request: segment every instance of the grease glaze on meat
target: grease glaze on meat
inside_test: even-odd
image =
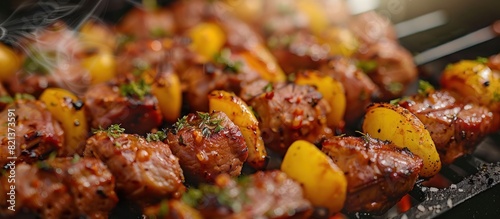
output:
[[[366,74],[356,67],[354,61],[344,57],[337,56],[331,58],[327,63],[321,66],[319,70],[322,74],[328,75],[339,81],[344,87],[347,105],[346,106],[346,112],[344,117],[346,124],[355,124],[364,114],[366,107],[375,99],[379,98],[379,89]]]
[[[456,158],[465,154],[472,153],[476,146],[492,131],[493,121],[493,113],[485,107],[472,104],[462,103],[455,93],[447,91],[436,91],[427,95],[418,95],[407,98],[399,103],[402,107],[406,108],[411,112],[417,116],[429,132],[434,142],[442,162],[446,164],[452,163]]]
[[[0,143],[0,165],[3,166],[8,162],[8,157],[17,157],[17,162],[33,162],[39,159],[45,158],[50,152],[60,150],[64,145],[64,133],[59,123],[55,120],[42,102],[33,100],[17,100],[0,113],[0,118],[1,118],[5,128],[0,129],[1,142]],[[16,132],[14,152],[16,154],[10,154],[9,145],[7,124],[8,120],[8,109],[15,109],[16,121],[16,126],[11,128],[15,128]]]
[[[316,143],[325,138],[333,135],[332,130],[326,126],[326,115],[330,110],[329,104],[323,99],[321,94],[312,87],[307,85],[285,84],[274,84],[273,89],[262,94],[250,100],[250,104],[253,108],[259,117],[259,126],[262,132],[262,137],[266,146],[279,153],[284,155],[290,144],[297,140],[305,140]]]
[[[242,166],[248,156],[248,149],[240,130],[223,112],[201,113],[199,112],[190,114],[181,119],[175,124],[174,129],[169,133],[166,141],[172,150],[173,154],[179,157],[181,166],[183,169],[187,178],[199,182],[213,182],[217,175],[224,173],[228,174],[233,177],[239,176],[241,172]]]
[[[121,95],[119,86],[106,83],[91,86],[84,96],[85,107],[89,115],[91,122],[91,127],[95,129],[102,128],[106,128],[113,124],[120,124],[130,133],[145,134],[149,132],[160,125],[162,121],[162,115],[158,106],[158,102],[156,98],[149,94],[146,95],[141,99],[134,97],[130,97]]]
[[[312,212],[312,205],[304,196],[301,186],[296,182],[289,178],[285,173],[276,170],[264,172],[260,171],[252,175],[236,180],[232,179],[227,175],[219,175],[215,181],[215,185],[205,185],[200,187],[196,192],[201,192],[202,196],[193,196],[194,193],[186,193],[184,200],[189,200],[194,207],[200,211],[204,218],[211,219],[263,218],[308,218]]]
[[[347,189],[347,195],[344,210],[347,212],[367,212],[377,214],[382,214],[395,204],[406,194],[412,189],[418,177],[418,174],[422,167],[422,160],[407,150],[401,150],[397,148],[389,143],[374,139],[367,136],[362,137],[335,137],[325,140],[322,144],[322,151],[332,158],[333,162],[344,172],[348,182]]]
[[[184,179],[182,170],[179,164],[178,158],[173,155],[167,144],[159,141],[153,141],[149,142],[145,139],[137,135],[125,134],[109,135],[102,130],[88,139],[84,155],[87,157],[96,157],[105,163],[116,178],[116,188],[118,193],[133,201],[143,204],[153,203],[162,199],[170,197],[174,198],[179,197],[184,192],[185,188],[183,184]]]
[[[68,158],[57,158],[39,162],[31,165],[24,163],[16,165],[16,212],[23,211],[38,217],[51,219],[68,218],[107,218],[109,213],[118,201],[117,195],[115,193],[115,179],[106,166],[100,160],[93,158],[82,158],[78,159]],[[0,200],[7,200],[6,194],[11,184],[7,182],[7,177],[5,176],[0,179]],[[13,212],[7,209],[6,202],[1,202],[0,217],[6,216]]]

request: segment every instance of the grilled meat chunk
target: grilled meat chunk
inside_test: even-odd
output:
[[[182,118],[174,125],[174,129],[169,133],[166,142],[170,146],[172,153],[180,159],[180,164],[184,171],[186,178],[198,182],[213,182],[219,174],[226,173],[234,177],[239,176],[241,172],[242,166],[248,156],[248,149],[240,130],[223,112],[203,113],[199,112],[190,114]]]
[[[82,158],[78,159],[70,158],[56,158],[38,162],[31,165],[24,163],[17,165],[15,169],[15,212],[7,209],[6,202],[1,202],[0,217],[6,216],[12,213],[19,212],[27,212],[42,218],[52,218],[56,219],[61,218],[107,218],[108,214],[116,204],[118,200],[114,190],[115,184],[115,179],[108,169],[101,161],[94,158]],[[3,201],[9,198],[5,196],[10,190],[7,174],[0,178],[0,197]]]
[[[183,199],[200,211],[204,217],[208,219],[233,218],[308,218],[312,211],[312,205],[304,196],[301,186],[296,182],[289,178],[285,173],[276,170],[267,172],[258,172],[252,175],[241,178],[236,181],[231,179],[228,175],[220,175],[215,179],[216,185],[201,185],[199,189],[192,189],[186,193]]]
[[[16,157],[18,162],[32,162],[45,157],[51,152],[60,150],[64,145],[64,133],[59,123],[53,118],[51,113],[47,110],[42,102],[33,100],[16,100],[5,108],[0,114],[3,124],[5,128],[0,129],[1,142],[0,143],[0,165],[2,166],[11,160],[7,157]],[[9,125],[10,118],[15,118],[15,126]],[[15,138],[12,136],[13,132],[8,129],[15,130]],[[15,110],[9,114],[9,109]],[[11,117],[13,113],[16,117]]]
[[[143,86],[138,82],[132,82],[129,84],[123,84],[119,86],[115,84],[106,83],[94,85],[85,93],[84,98],[85,106],[90,115],[91,127],[95,129],[102,128],[106,128],[113,124],[120,124],[130,133],[145,134],[149,132],[160,125],[162,121],[162,115],[158,105],[157,99],[147,91],[142,95],[130,95],[127,89],[137,89],[133,86]],[[123,86],[129,86],[128,88]]]
[[[286,73],[293,73],[300,70],[317,69],[317,67],[327,63],[330,53],[329,47],[321,44],[313,35],[306,31],[301,31],[294,33],[289,33],[275,34],[269,38],[268,43],[274,56],[275,56],[280,65]]]
[[[347,189],[347,195],[344,210],[347,212],[367,212],[376,214],[383,213],[395,204],[407,193],[412,189],[418,177],[418,174],[422,167],[422,160],[407,150],[401,150],[397,148],[389,143],[374,139],[367,136],[362,137],[336,137],[325,140],[322,144],[322,149],[345,174],[348,182]]]
[[[430,134],[434,142],[442,162],[446,164],[452,163],[454,159],[465,154],[472,153],[476,146],[492,131],[493,123],[493,113],[485,107],[480,106],[473,104],[462,103],[457,95],[449,91],[439,91],[431,92],[427,95],[416,95],[402,100],[398,104],[406,108],[418,117],[426,127]]]
[[[354,124],[364,115],[365,109],[372,101],[373,99],[377,99],[379,95],[379,89],[367,75],[357,68],[353,61],[344,57],[336,56],[338,57],[332,57],[326,64],[321,66],[319,70],[322,74],[329,75],[341,83],[344,87],[347,105],[346,106],[346,112],[344,118],[347,124]]]
[[[118,193],[131,200],[139,202],[138,204],[146,204],[153,203],[162,199],[171,197],[175,198],[179,196],[184,192],[185,188],[183,184],[184,179],[182,170],[179,164],[178,158],[173,155],[168,145],[160,141],[149,141],[137,135],[115,133],[103,131],[98,131],[95,135],[89,138],[84,153],[85,157],[96,157],[105,163],[116,178],[116,188]]]
[[[183,94],[189,106],[191,112],[201,111],[205,112],[208,111],[208,100],[207,96],[211,91],[219,89],[224,89],[227,83],[227,75],[223,73],[220,69],[211,64],[198,64],[190,66],[188,69],[179,75],[181,81],[186,87]]]
[[[291,144],[296,140],[306,140],[310,142],[316,143],[325,138],[333,135],[332,130],[326,126],[326,115],[330,110],[330,106],[326,101],[322,99],[322,95],[311,86],[291,84],[271,84],[265,87],[266,92],[250,100],[250,104],[253,108],[259,117],[259,125],[262,132],[262,137],[266,146],[283,155]]]
[[[350,28],[360,41],[360,45],[354,57],[362,61],[374,63],[374,67],[370,70],[366,72],[371,79],[378,85],[381,91],[381,100],[390,100],[400,96],[405,92],[408,85],[416,80],[417,76],[417,71],[411,55],[408,51],[398,44],[395,32],[389,20],[380,16],[374,12],[368,12],[357,16],[350,22]]]

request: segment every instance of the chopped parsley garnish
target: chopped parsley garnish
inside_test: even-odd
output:
[[[117,38],[117,48],[120,49],[122,48],[127,44],[135,41],[135,37],[128,35],[119,35]]]
[[[142,79],[137,82],[131,82],[127,84],[122,84],[120,87],[120,92],[122,96],[139,98],[141,101],[146,95],[150,94],[151,90],[151,85],[146,83],[145,80]]]
[[[11,96],[7,95],[3,96],[0,97],[0,102],[2,103],[9,104],[13,102],[14,100]]]
[[[133,67],[132,74],[136,76],[139,76],[144,72],[150,69],[150,65],[146,62],[142,60],[138,59],[133,61]]]
[[[419,93],[421,95],[427,95],[435,90],[433,86],[433,85],[428,82],[423,80],[419,80],[418,94]]]
[[[368,133],[364,133],[360,131],[357,131],[355,132],[361,135],[360,137],[364,139],[363,140],[367,143],[369,143],[371,138]]]
[[[158,217],[163,218],[167,216],[168,216],[169,212],[169,208],[168,201],[162,201],[160,204],[159,210],[158,213]]]
[[[248,191],[246,190],[250,185],[251,181],[248,177],[242,180],[238,180],[238,184],[237,187],[233,187],[221,188],[217,186],[204,184],[200,185],[199,188],[191,188],[185,193],[183,195],[181,199],[185,203],[196,208],[198,205],[203,204],[203,199],[208,198],[215,197],[219,205],[225,206],[231,209],[235,213],[240,212],[243,208],[244,204],[248,202],[249,200],[246,193]]]
[[[482,64],[487,64],[489,60],[487,59],[489,58],[482,57],[478,57],[477,56],[476,61]]]
[[[14,100],[35,100],[36,98],[30,94],[24,93],[16,93],[14,97]]]
[[[369,73],[372,72],[376,69],[378,65],[376,61],[372,60],[358,60],[356,64],[357,68],[361,70],[365,73]]]
[[[165,131],[161,130],[154,133],[148,133],[146,139],[148,142],[155,141],[162,141],[167,138],[167,135]]]
[[[73,164],[79,162],[79,161],[81,157],[77,154],[76,153],[73,157],[72,161],[71,161]]]
[[[274,87],[272,82],[269,82],[263,89],[264,92],[270,92],[274,90]]]
[[[208,113],[197,112],[198,116],[200,117],[202,121],[200,123],[199,128],[203,129],[202,130],[202,134],[204,137],[208,137],[213,133],[217,133],[224,129],[224,127],[220,124],[222,120],[220,119],[212,119],[210,114]]]
[[[176,134],[183,128],[188,125],[187,120],[187,116],[183,116],[182,118],[179,118],[177,122],[173,124],[174,130],[174,134]]]
[[[155,27],[157,28],[152,28],[149,33],[151,37],[156,38],[160,38],[167,37],[169,34],[166,30],[160,27]]]
[[[33,48],[25,60],[23,64],[23,68],[28,72],[33,73],[44,75],[50,73],[50,69],[52,65],[53,66],[55,62],[56,54],[54,51],[47,52],[35,51]]]
[[[398,82],[392,82],[386,86],[386,89],[390,92],[394,94],[400,93],[403,89],[403,84],[402,84]]]
[[[125,129],[119,126],[122,126],[119,124],[114,124],[110,126],[106,129],[106,130],[101,127],[98,129],[93,131],[94,135],[95,134],[99,133],[104,132],[110,137],[116,138],[118,137],[125,132]]]
[[[398,105],[401,100],[401,98],[397,98],[392,100],[389,102],[391,105]]]
[[[238,60],[238,61],[231,60],[231,52],[229,49],[225,48],[226,49],[223,49],[213,57],[215,62],[224,66],[224,70],[227,71],[234,73],[236,73],[240,72],[243,65],[243,63],[242,62]]]

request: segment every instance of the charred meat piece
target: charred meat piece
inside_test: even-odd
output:
[[[403,95],[409,85],[417,79],[417,71],[413,58],[410,53],[396,42],[390,41],[382,41],[374,44],[368,45],[366,47],[359,49],[358,53],[355,57],[359,59],[362,62],[372,62],[375,67],[372,69],[366,71],[367,75],[372,79],[374,83],[378,85],[381,91],[381,100],[390,100]]]
[[[158,105],[157,99],[150,92],[150,86],[141,80],[137,82],[131,82],[119,85],[108,83],[98,84],[91,87],[84,95],[84,100],[86,109],[89,114],[91,122],[91,127],[95,129],[102,128],[106,128],[113,124],[120,124],[130,133],[145,134],[149,132],[160,125],[162,121],[162,115]]]
[[[455,93],[447,91],[437,91],[431,92],[426,95],[416,95],[408,98],[404,98],[399,104],[417,116],[429,132],[435,144],[437,150],[443,163],[448,164],[454,161],[458,157],[465,154],[472,153],[476,146],[492,131],[493,121],[493,113],[485,107],[480,106],[473,104],[462,103]]]
[[[302,31],[294,33],[283,33],[282,35],[276,34],[272,36],[268,39],[268,45],[280,65],[286,73],[293,73],[302,70],[317,69],[317,67],[327,62],[330,55],[330,50],[327,45],[323,45],[311,34],[306,31]]]
[[[186,87],[184,90],[183,95],[189,105],[190,111],[194,112],[197,111],[201,111],[205,112],[208,111],[208,99],[207,97],[210,92],[214,90],[220,89],[224,90],[227,83],[227,75],[220,69],[211,64],[195,64],[197,65],[192,65],[188,68],[183,73],[179,75],[181,81]]]
[[[169,133],[166,141],[175,156],[179,157],[181,166],[183,168],[186,178],[198,182],[213,182],[217,175],[224,173],[228,174],[233,177],[239,176],[241,172],[242,166],[248,156],[248,150],[240,130],[223,112],[203,113],[199,112],[187,115],[180,119]]]
[[[208,219],[231,218],[308,218],[312,212],[312,205],[304,196],[301,186],[296,182],[291,179],[284,173],[280,171],[271,171],[267,172],[258,172],[252,175],[241,178],[236,181],[231,179],[228,175],[220,175],[215,179],[216,185],[201,185],[198,189],[192,188],[183,196],[183,200],[200,211],[204,217]]]
[[[372,101],[373,99],[377,99],[379,94],[379,89],[368,76],[359,69],[358,69],[353,60],[343,57],[338,56],[330,58],[327,64],[321,66],[319,70],[322,74],[329,75],[341,83],[344,87],[347,105],[346,106],[346,112],[344,118],[347,124],[354,124],[364,115],[365,109]]]
[[[322,149],[345,174],[348,182],[347,189],[347,196],[344,208],[345,212],[365,212],[377,214],[383,213],[393,206],[406,194],[412,189],[418,177],[418,174],[422,167],[422,160],[407,150],[401,150],[397,148],[389,143],[374,139],[367,136],[361,137],[336,137],[325,140],[322,144]]]
[[[50,152],[60,150],[64,145],[64,133],[60,125],[52,116],[43,103],[35,100],[16,100],[5,108],[0,114],[0,117],[4,128],[0,129],[1,142],[0,143],[0,165],[4,165],[10,161],[9,157],[16,157],[17,162],[26,162],[30,163],[46,157]],[[9,125],[13,118],[15,119],[15,126]],[[9,109],[14,111],[9,113]],[[8,128],[12,128],[10,132]],[[15,130],[15,136],[13,130]]]
[[[416,80],[417,76],[417,71],[411,55],[408,51],[398,44],[395,32],[389,20],[379,15],[375,12],[368,12],[357,16],[352,19],[350,26],[351,31],[356,35],[360,42],[358,50],[354,57],[362,62],[369,62],[372,67],[365,70],[368,75],[379,87],[381,91],[381,100],[390,100],[400,96],[405,92],[408,85]]]
[[[88,139],[84,155],[87,157],[96,157],[104,162],[108,167],[117,180],[116,183],[117,192],[130,200],[139,202],[138,204],[146,204],[153,203],[162,199],[171,197],[174,198],[179,197],[185,189],[183,184],[184,179],[182,171],[177,158],[171,152],[168,145],[160,141],[149,141],[137,135],[123,134],[118,130],[109,129],[106,131],[99,131],[93,136]]]
[[[104,164],[99,160],[92,158],[56,158],[43,161],[30,165],[25,163],[19,164],[15,168],[15,212],[27,212],[42,218],[77,218],[81,217],[88,218],[107,218],[108,214],[116,204],[118,200],[114,190],[115,184],[115,179]],[[1,192],[0,197],[3,201],[9,198],[4,196],[10,192],[9,185],[13,185],[6,174],[0,178],[0,188]],[[14,212],[7,209],[6,202],[1,203],[0,217],[6,216]]]
[[[266,146],[283,155],[291,144],[297,140],[306,140],[310,142],[316,143],[325,138],[333,135],[332,130],[326,126],[326,115],[330,110],[330,106],[326,101],[322,99],[322,95],[311,86],[291,84],[269,84],[264,89],[264,93],[250,100],[250,104],[253,108],[259,117],[259,125],[262,132],[262,137]]]

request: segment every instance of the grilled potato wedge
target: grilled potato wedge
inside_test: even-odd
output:
[[[293,179],[303,185],[305,197],[315,206],[328,208],[331,214],[338,212],[343,208],[346,197],[347,181],[343,171],[324,153],[311,143],[303,140],[298,140],[293,143],[288,150],[281,165],[281,170]]]
[[[267,153],[261,135],[258,122],[250,107],[242,100],[234,94],[226,91],[214,91],[209,94],[209,111],[214,111],[212,110],[224,112],[229,118],[232,121],[239,127],[248,148],[248,155],[247,162],[253,167],[257,169],[263,169],[266,165]]]
[[[295,81],[296,84],[303,84],[310,85],[316,87],[318,91],[322,94],[324,99],[328,102],[331,108],[330,112],[327,116],[327,123],[329,127],[334,127],[339,128],[343,127],[344,121],[343,119],[344,117],[346,106],[346,98],[343,86],[341,83],[329,76],[322,76],[317,73],[319,72],[310,71],[297,74]]]
[[[423,167],[420,173],[420,177],[431,177],[438,173],[441,167],[441,162],[434,143],[429,133],[425,128],[424,124],[413,114],[405,108],[387,103],[376,103],[369,106],[365,115],[362,127],[363,131],[372,137],[390,141],[400,148],[407,148],[414,154],[420,157],[423,161]]]
[[[47,108],[58,122],[60,123],[64,131],[65,145],[61,155],[66,156],[71,156],[75,154],[82,154],[89,131],[84,109],[83,107],[83,103],[79,98],[69,91],[61,88],[47,88],[41,95],[39,99],[44,102]]]
[[[441,78],[441,84],[442,88],[454,91],[458,93],[463,97],[471,101],[487,107],[496,112],[500,112],[500,78],[496,77],[494,72],[486,65],[478,61],[468,60],[464,60],[448,66],[444,71]]]

